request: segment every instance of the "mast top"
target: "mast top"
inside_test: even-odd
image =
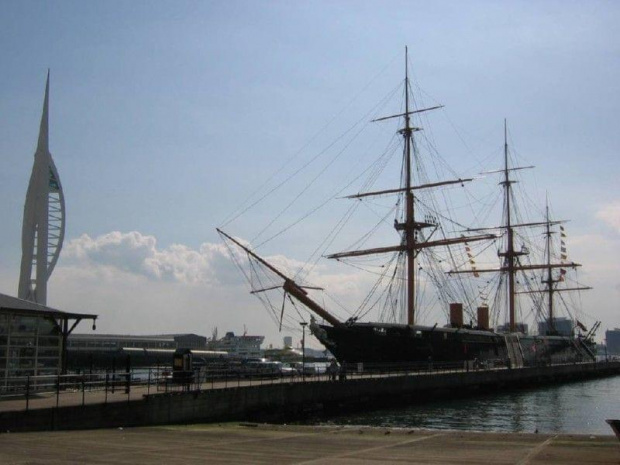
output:
[[[408,80],[408,48],[409,47],[405,46],[405,78],[407,82]]]

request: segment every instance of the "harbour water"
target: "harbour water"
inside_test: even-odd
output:
[[[313,419],[312,424],[349,425],[473,431],[518,432],[601,434],[614,434],[604,419],[613,418],[620,418],[620,376],[576,382],[537,388],[497,393],[489,393],[467,398],[445,399],[414,405],[349,414],[321,419]]]

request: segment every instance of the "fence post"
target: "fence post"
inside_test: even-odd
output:
[[[130,374],[133,372],[127,372],[126,388],[127,398],[128,403],[130,399],[131,385],[131,379],[132,375]]]
[[[148,378],[147,385],[147,395],[151,394],[150,393],[151,375],[151,367],[149,366]]]
[[[127,355],[126,360],[126,380],[125,393],[128,394],[128,401],[129,399],[130,390],[131,382],[131,359],[130,355]]]
[[[81,382],[82,386],[82,406],[86,405],[85,404],[85,373],[84,375],[83,373]]]
[[[108,370],[106,370],[105,381],[105,397],[104,404],[107,404],[108,393],[109,387],[109,374]]]
[[[30,375],[27,375],[26,386],[26,411],[30,410],[29,409],[29,402],[30,384]]]
[[[59,406],[60,385],[60,374],[57,375],[56,388],[56,408],[60,407]]]
[[[114,357],[112,361],[112,393],[115,393],[115,389],[116,373],[116,358]]]

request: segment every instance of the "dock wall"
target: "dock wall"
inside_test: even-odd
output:
[[[420,401],[438,393],[448,396],[461,395],[466,392],[510,389],[599,377],[620,375],[620,362],[570,365],[503,370],[488,370],[454,373],[433,373],[404,376],[389,376],[329,382],[324,381],[287,383],[258,386],[237,387],[202,391],[150,395],[138,400],[123,402],[0,413],[0,431],[31,431],[104,428],[223,421],[236,421],[265,418],[275,414],[294,416],[303,412],[335,406],[369,404],[379,399],[408,398],[410,402]]]

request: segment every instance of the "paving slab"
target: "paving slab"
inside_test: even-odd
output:
[[[360,427],[273,425],[228,423],[222,424],[108,429],[73,431],[0,434],[0,465],[115,464],[259,464],[332,464],[341,465],[406,463],[425,464],[620,464],[620,442],[613,436],[487,433]]]

